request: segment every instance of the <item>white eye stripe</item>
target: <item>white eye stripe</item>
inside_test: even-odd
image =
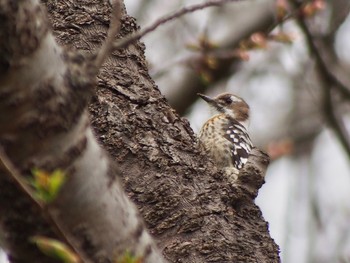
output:
[[[243,101],[239,98],[233,95],[229,98],[231,98],[232,102],[240,102]]]

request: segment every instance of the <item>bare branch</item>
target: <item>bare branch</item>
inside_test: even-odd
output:
[[[99,69],[107,57],[113,49],[113,45],[114,39],[120,30],[121,21],[120,23],[121,15],[121,7],[120,0],[114,0],[113,4],[111,17],[110,20],[110,27],[107,34],[107,39],[106,37],[105,41],[99,51],[96,58],[95,63],[96,68]]]
[[[119,49],[124,48],[133,42],[140,39],[142,37],[158,28],[160,26],[170,21],[180,17],[186,14],[190,13],[209,7],[215,6],[219,6],[229,2],[238,2],[243,0],[212,0],[207,2],[187,7],[185,7],[171,14],[165,16],[157,20],[152,24],[150,26],[146,27],[142,30],[135,33],[116,42],[113,46],[114,49]]]
[[[243,39],[248,39],[254,32],[265,32],[266,34],[277,25],[276,15],[275,0],[265,0],[261,1],[248,1],[241,3],[243,5],[231,5],[221,12],[226,16],[231,16],[228,23],[236,26],[228,30],[224,37],[215,40],[216,43],[220,43],[220,47],[206,52],[211,52],[206,54],[214,57],[216,65],[215,68],[205,68],[208,75],[210,75],[210,85],[201,79],[198,73],[192,68],[202,68],[204,54],[199,52],[192,57],[190,63],[185,67],[181,67],[181,77],[175,81],[166,83],[166,88],[163,93],[170,103],[180,115],[183,115],[198,98],[197,93],[203,93],[234,74],[235,65],[242,61],[236,55],[232,57],[232,51],[235,50]],[[231,56],[227,56],[230,52]]]
[[[350,88],[348,87],[336,77],[331,69],[329,69],[323,57],[315,43],[313,37],[304,20],[299,16],[295,16],[298,24],[305,36],[309,49],[310,53],[315,57],[316,61],[325,77],[339,89],[343,94],[345,96],[350,99]],[[298,8],[297,5],[294,0],[290,0],[291,4],[292,4],[294,9]],[[293,12],[296,13],[297,15],[297,12]]]
[[[344,124],[341,119],[336,116],[335,110],[332,102],[332,98],[331,89],[336,87],[342,94],[348,98],[350,98],[350,92],[349,88],[339,81],[338,78],[333,75],[331,70],[329,70],[327,65],[321,54],[319,49],[314,41],[314,39],[310,31],[303,18],[299,16],[296,16],[296,20],[299,26],[303,32],[305,36],[308,46],[310,54],[315,57],[317,68],[319,74],[323,79],[326,84],[322,85],[324,92],[324,107],[326,118],[341,143],[347,154],[350,159],[350,139],[348,133]],[[298,9],[298,4],[293,0],[289,0],[294,9]]]
[[[335,108],[332,101],[331,88],[328,88],[327,85],[323,85],[323,86],[325,93],[325,98],[324,102],[325,110],[326,117],[330,125],[333,129],[336,135],[343,146],[349,158],[350,158],[350,139],[348,133],[348,132],[343,121],[336,113]]]
[[[40,209],[43,209],[44,207],[43,203],[38,200],[34,195],[32,190],[30,188],[26,182],[24,182],[23,178],[16,169],[12,163],[1,148],[0,149],[0,168],[4,169],[4,171],[6,171],[8,175],[12,177],[12,178],[26,195],[40,207]]]

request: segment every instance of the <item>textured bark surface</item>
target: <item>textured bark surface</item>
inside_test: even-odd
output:
[[[255,162],[253,166],[247,166],[241,179],[236,185],[232,185],[217,171],[210,161],[197,150],[195,137],[186,120],[180,118],[169,106],[147,73],[147,66],[144,59],[142,44],[137,43],[124,50],[115,52],[105,65],[99,77],[99,84],[91,105],[92,121],[101,142],[109,151],[122,172],[122,177],[129,195],[137,204],[152,234],[157,238],[159,246],[164,250],[164,255],[172,262],[279,262],[278,247],[269,236],[267,223],[263,219],[260,211],[253,201],[257,190],[262,184],[261,172],[257,170]],[[96,43],[104,38],[109,19],[102,7],[93,8],[93,1],[80,1],[78,3],[58,8],[51,3],[49,8],[54,20],[54,28],[59,39],[78,48],[87,50],[97,47]],[[137,29],[136,22],[130,17],[123,15],[121,37]],[[84,30],[70,29],[70,24],[78,25]],[[266,161],[262,156],[259,161]],[[68,9],[71,14],[67,16]],[[70,31],[77,34],[66,33]]]
[[[260,211],[253,201],[263,181],[263,171],[268,161],[266,157],[257,151],[244,170],[240,179],[233,184],[216,169],[208,158],[202,155],[196,147],[196,138],[186,120],[181,119],[169,106],[147,73],[147,66],[143,55],[144,45],[137,43],[123,50],[114,53],[104,66],[98,80],[98,85],[91,105],[92,121],[101,144],[105,146],[113,156],[113,160],[118,167],[128,193],[138,206],[151,232],[158,241],[159,246],[170,262],[279,262],[278,247],[269,236],[267,224],[263,219]],[[45,1],[52,20],[53,28],[60,43],[87,51],[96,50],[105,38],[110,16],[108,2],[96,0],[63,1]],[[122,18],[122,29],[119,38],[137,30],[136,22],[125,14]],[[14,202],[18,213],[29,204]],[[10,196],[11,192],[6,191],[6,198],[18,198],[19,193],[14,189],[8,188],[16,192],[15,196]],[[47,226],[43,223],[42,233],[49,235]],[[29,223],[25,227],[25,239],[29,236]],[[33,221],[33,226],[38,234],[39,222]],[[111,182],[116,179],[114,175],[110,175]],[[85,243],[88,247],[93,237]],[[38,262],[33,259],[26,262]],[[6,205],[2,204],[2,208],[6,209]],[[21,225],[14,225],[18,229]]]

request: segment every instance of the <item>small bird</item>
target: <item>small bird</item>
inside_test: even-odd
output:
[[[235,95],[228,93],[223,93],[214,98],[211,98],[202,94],[198,94],[201,98],[207,102],[217,113],[206,122],[201,129],[199,135],[199,144],[201,148],[207,152],[209,156],[213,159],[218,168],[225,170],[227,172],[238,175],[240,169],[242,169],[248,160],[249,155],[253,146],[250,138],[246,130],[249,119],[249,106],[243,99]]]

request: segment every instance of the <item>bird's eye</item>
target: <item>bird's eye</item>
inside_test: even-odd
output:
[[[224,99],[224,102],[227,104],[231,104],[232,103],[232,99],[229,97],[228,97]]]

